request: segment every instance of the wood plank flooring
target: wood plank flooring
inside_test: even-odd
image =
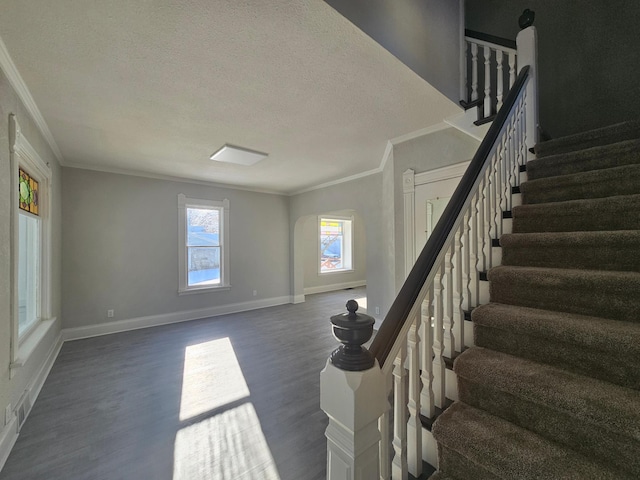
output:
[[[165,480],[319,480],[325,478],[326,446],[324,431],[328,422],[319,405],[319,375],[330,353],[338,344],[331,334],[329,316],[343,312],[347,299],[367,296],[364,288],[307,296],[306,303],[274,307],[237,314],[110,335],[65,343],[0,476],[0,480],[85,480],[142,479]]]

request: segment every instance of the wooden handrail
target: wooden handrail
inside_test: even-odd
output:
[[[529,73],[529,66],[525,66],[521,70],[488,132],[479,147],[431,235],[404,283],[385,318],[369,349],[378,361],[382,369],[419,296],[422,288],[449,236],[491,152],[527,80]]]
[[[473,39],[503,47],[514,50],[517,48],[516,41],[504,38],[476,31],[465,29],[465,36]]]

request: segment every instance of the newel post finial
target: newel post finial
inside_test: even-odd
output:
[[[358,305],[355,300],[349,300],[346,306],[347,312],[332,316],[331,321],[334,336],[343,344],[330,355],[320,376],[321,408],[329,418],[329,424],[325,433],[327,440],[327,479],[338,480],[379,479],[379,442],[381,437],[378,428],[378,420],[384,412],[389,410],[385,377],[373,355],[362,345],[370,339],[373,333],[374,319],[366,314],[357,313]]]
[[[333,365],[340,369],[350,371],[363,371],[374,367],[374,356],[365,348],[361,346],[371,338],[373,331],[373,327],[375,322],[374,318],[365,314],[360,314],[356,313],[359,307],[358,303],[352,299],[347,302],[346,306],[348,313],[331,316],[332,327],[335,338],[343,344],[331,354],[330,360]]]

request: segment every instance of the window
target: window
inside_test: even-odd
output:
[[[51,170],[24,137],[13,114],[10,118],[11,139],[12,199],[12,244],[11,248],[12,260],[12,340],[11,344],[12,368],[20,366],[28,357],[38,340],[50,326],[53,321],[50,317],[50,223],[51,201],[50,194]],[[31,334],[36,331],[40,332],[36,335]]]
[[[352,218],[326,217],[319,217],[319,271],[322,275],[324,273],[343,272],[353,270],[352,252],[353,252]]]
[[[228,236],[228,222],[229,200],[216,201],[188,198],[180,193],[178,197],[179,210],[179,293],[188,293],[205,292],[229,287]]]

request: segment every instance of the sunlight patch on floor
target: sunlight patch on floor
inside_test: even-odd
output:
[[[173,480],[280,480],[279,474],[263,433],[257,414],[252,404],[249,402],[184,428],[177,433],[174,451],[174,469]]]
[[[179,419],[184,420],[197,416],[249,396],[250,393],[229,338],[224,338],[189,346],[185,350],[183,381]]]

